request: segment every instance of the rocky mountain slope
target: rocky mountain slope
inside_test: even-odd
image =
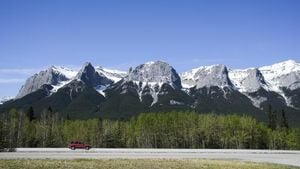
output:
[[[133,69],[129,71],[128,75],[118,82],[110,86],[104,91],[107,99],[103,109],[106,117],[120,117],[125,118],[132,115],[129,114],[137,114],[143,111],[160,111],[174,109],[184,109],[189,108],[188,103],[192,101],[189,97],[182,89],[180,78],[175,69],[168,64],[164,62],[160,61],[154,62],[148,62],[140,65]]]
[[[48,69],[42,71],[34,75],[27,79],[25,83],[21,88],[16,98],[20,98],[33,92],[37,91],[42,86],[46,84],[54,86],[53,87],[54,92],[59,88],[66,84],[67,83],[75,76],[77,72],[67,68],[56,66],[52,66]]]

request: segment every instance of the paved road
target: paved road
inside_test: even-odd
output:
[[[18,148],[17,152],[5,153],[0,153],[0,159],[80,159],[147,159],[156,158],[171,159],[194,159],[198,158],[203,159],[212,159],[233,160],[237,160],[257,162],[262,162],[284,164],[296,166],[300,166],[300,151],[262,150],[249,150],[211,149],[106,149],[94,148],[88,151],[84,150],[77,150],[73,151],[66,148]]]

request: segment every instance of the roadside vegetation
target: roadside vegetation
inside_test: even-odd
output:
[[[149,159],[145,160],[124,160],[118,159],[120,160],[0,160],[0,168],[11,169],[20,169],[18,168],[27,169],[70,169],[68,168],[77,169],[133,169],[189,169],[251,169],[299,169],[299,167],[294,167],[282,165],[269,164],[259,163],[255,163],[236,161],[205,160],[196,159],[176,160]]]
[[[234,149],[290,149],[288,150],[300,149],[300,130],[296,128],[290,128],[284,119],[282,120],[273,118],[274,114],[270,113],[270,120],[269,124],[259,122],[253,118],[248,116],[228,115],[202,114],[191,112],[143,113],[130,120],[117,120],[99,119],[75,120],[63,119],[49,108],[42,113],[41,117],[35,118],[32,111],[24,112],[13,109],[9,113],[1,114],[0,123],[0,149],[8,148],[11,150],[16,147],[66,147],[69,142],[73,140],[83,141],[90,144],[94,147],[117,148],[211,148]]]

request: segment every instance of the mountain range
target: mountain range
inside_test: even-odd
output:
[[[57,66],[52,66],[45,70],[39,72],[28,78],[15,98],[11,99],[6,99],[0,106],[0,112],[6,112],[13,108],[21,109],[25,110],[32,106],[37,117],[41,112],[50,106],[53,110],[58,112],[62,116],[77,119],[93,118],[97,117],[108,118],[127,119],[137,115],[142,112],[158,112],[178,110],[188,110],[202,113],[241,114],[250,115],[264,121],[267,119],[266,112],[270,107],[280,115],[282,109],[286,112],[288,120],[292,125],[299,125],[300,119],[300,64],[292,60],[288,60],[270,66],[266,66],[258,68],[238,69],[231,69],[226,66],[221,64],[208,66],[202,66],[180,74],[168,63],[161,61],[148,62],[140,65],[134,68],[130,68],[128,72],[108,69],[99,66],[95,67],[89,62],[85,63],[78,72],[68,68]]]

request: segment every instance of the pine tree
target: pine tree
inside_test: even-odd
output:
[[[66,120],[70,120],[69,112],[68,114],[67,112]]]
[[[9,127],[8,138],[9,146],[8,144],[9,151],[14,151],[14,148],[18,147],[17,146],[18,130],[19,118],[19,114],[16,109],[12,109],[11,111],[10,109],[8,120],[9,118]]]
[[[3,115],[0,115],[0,152],[6,150],[4,149],[9,147],[8,137],[9,131],[8,120],[6,116],[5,118],[5,114],[1,114]]]
[[[273,112],[272,107],[269,103],[269,108],[267,114],[268,114],[269,122],[268,127],[272,129],[272,130],[276,130],[277,126],[277,120],[276,111],[274,111]]]
[[[280,126],[283,128],[289,129],[289,127],[288,123],[284,109],[282,109],[282,115],[281,113],[282,117]]]
[[[53,112],[53,110],[51,106],[49,106],[47,110],[48,113],[52,114]]]
[[[26,115],[31,123],[32,120],[34,120],[34,110],[32,106],[30,106],[26,113]]]

